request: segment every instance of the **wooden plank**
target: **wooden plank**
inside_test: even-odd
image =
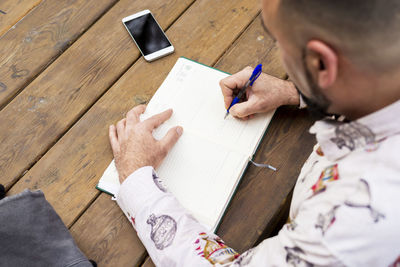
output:
[[[266,232],[273,232],[266,227],[273,224],[271,221],[279,211],[281,206],[296,182],[297,177],[304,162],[310,153],[315,140],[307,131],[312,123],[309,118],[306,111],[300,111],[295,108],[283,107],[278,110],[256,155],[255,161],[260,162],[267,162],[279,169],[275,172],[251,166],[248,169],[246,175],[239,186],[238,191],[230,205],[217,233],[231,246],[240,252],[242,252],[254,246],[262,235]],[[246,233],[245,237],[242,233]]]
[[[167,33],[176,48],[176,53],[152,63],[147,63],[142,59],[135,63],[107,93],[92,107],[26,175],[11,189],[11,193],[16,193],[25,188],[40,188],[45,192],[47,200],[53,205],[66,224],[70,226],[85,207],[97,194],[95,186],[112,157],[108,139],[108,125],[114,123],[122,117],[124,113],[134,106],[150,99],[177,60],[178,56],[182,55],[196,59],[206,64],[212,65],[217,60],[254,18],[258,12],[258,2],[251,0],[236,0],[228,1],[202,0],[194,3],[172,26]],[[98,202],[94,202],[87,210],[97,209]],[[91,235],[99,234],[89,228],[84,230]],[[96,215],[91,217],[91,221],[94,225],[98,219]],[[111,200],[103,205],[114,205]],[[119,246],[113,246],[111,250],[118,250]],[[121,239],[113,239],[117,243]],[[81,224],[80,219],[75,224]],[[112,207],[120,212],[117,207]]]
[[[307,132],[312,123],[306,111],[300,111],[295,107],[283,107],[278,109],[259,148],[255,158],[256,162],[266,162],[278,168],[277,172],[250,166],[244,176],[236,194],[227,211],[217,232],[225,242],[237,250],[242,252],[254,246],[261,236],[266,237],[273,231],[270,227],[276,225],[275,219],[279,221],[279,211],[294,185],[301,167],[311,151],[316,140]],[[261,20],[259,17],[241,37],[238,41],[215,66],[219,68],[235,73],[248,65],[254,66],[262,61],[266,73],[282,78],[286,78],[285,72],[280,62],[278,48],[273,43],[269,36],[265,33],[261,25]],[[244,51],[256,51],[252,55]]]
[[[0,108],[4,107],[19,91],[35,77],[72,43],[94,22],[118,0],[93,0],[89,1],[85,0],[70,1],[64,0],[59,1],[49,0],[43,0],[43,2],[3,36],[0,40]]]
[[[56,141],[115,81],[133,62],[139,58],[139,52],[121,22],[121,18],[141,10],[148,8],[153,11],[164,29],[171,24],[194,0],[142,1],[123,0],[118,3],[26,88],[8,105],[0,113],[0,124],[2,128],[0,132],[0,170],[2,174],[0,182],[9,188],[21,175],[26,170],[50,148]],[[43,180],[51,181],[55,175],[44,177]]]
[[[248,66],[256,67],[255,66],[261,63],[263,64],[263,72],[283,79],[287,76],[285,71],[281,64],[277,48],[273,41],[263,29],[261,23],[261,15],[259,15],[255,21],[250,25],[237,41],[224,55],[216,64],[215,67],[227,70],[231,73],[235,73]]]
[[[24,17],[27,13],[38,5],[39,5],[42,0],[2,0],[0,3],[0,36],[4,34],[8,30],[15,24]]]
[[[143,265],[141,266],[144,267],[155,267],[155,266],[150,257],[147,257]]]
[[[294,191],[294,187],[293,187],[288,196],[284,199],[282,203],[277,210],[273,217],[269,220],[264,229],[264,232],[259,235],[258,239],[255,243],[254,246],[256,246],[267,238],[277,235],[284,225],[288,222],[291,203],[293,191]]]
[[[81,251],[91,259],[95,260],[98,266],[136,266],[143,261],[147,254],[143,246],[137,236],[133,228],[124,215],[118,208],[116,203],[111,201],[109,196],[103,194],[94,202],[93,207],[83,214],[78,223],[73,226],[70,231]],[[96,222],[91,219],[96,217]]]

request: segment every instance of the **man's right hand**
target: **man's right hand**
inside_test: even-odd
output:
[[[299,95],[292,82],[287,81],[262,73],[258,79],[254,82],[253,86],[248,88],[246,92],[247,100],[244,102],[239,103],[233,106],[230,110],[230,114],[237,118],[246,119],[257,113],[267,112],[277,108],[282,105],[299,105]],[[238,90],[242,88],[249,79],[252,74],[253,69],[250,67],[246,67],[245,69],[220,81],[220,85],[223,95],[226,109],[228,109]]]

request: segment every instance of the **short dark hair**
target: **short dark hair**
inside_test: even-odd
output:
[[[400,67],[400,0],[281,0],[279,10],[280,22],[294,35],[295,41],[301,42],[304,46],[311,38],[321,39],[333,46],[334,49],[352,59],[355,63],[359,63],[366,67],[377,68],[375,67],[383,68]]]

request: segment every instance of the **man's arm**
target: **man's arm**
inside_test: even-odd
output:
[[[148,166],[135,171],[122,185],[117,198],[117,202],[136,230],[138,235],[156,266],[209,266],[211,262],[207,259],[217,259],[226,262],[232,262],[238,255],[235,251],[225,246],[215,235],[208,233],[206,228],[200,224],[185,210],[171,193],[165,188],[152,167]],[[215,256],[210,255],[213,251]]]
[[[180,204],[176,199],[163,185],[152,167],[147,166],[136,171],[125,180],[121,186],[117,199],[119,205],[134,227],[156,266],[294,266],[311,266],[315,264],[329,266],[339,266],[343,264],[335,258],[323,242],[323,233],[314,225],[318,220],[318,208],[326,209],[326,202],[318,200],[305,204],[295,221],[284,226],[277,236],[264,240],[260,245],[247,251],[240,255],[227,245],[217,236],[209,231],[192,217]]]

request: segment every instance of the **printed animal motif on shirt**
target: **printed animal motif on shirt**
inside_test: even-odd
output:
[[[303,266],[308,267],[312,267],[313,265],[302,258],[306,257],[304,252],[301,248],[297,247],[290,248],[286,246],[285,245],[285,249],[287,253],[286,258],[286,262],[288,265],[289,266],[298,267]]]
[[[232,266],[245,266],[249,264],[250,263],[254,253],[254,249],[250,249],[248,250],[242,254],[234,261]]]
[[[212,264],[222,264],[234,261],[240,255],[236,251],[231,248],[227,247],[223,241],[217,236],[213,234],[209,235],[203,232],[199,234],[199,238],[194,242],[196,254],[203,257],[207,260]]]
[[[158,176],[156,172],[155,173],[154,169],[152,173],[153,181],[159,190],[160,189],[163,193],[167,192],[167,190],[162,181]]]
[[[325,214],[318,214],[317,221],[314,228],[321,229],[323,236],[336,220],[336,213],[338,209],[344,205],[349,207],[356,208],[364,208],[369,209],[371,217],[374,223],[378,223],[380,219],[384,219],[386,216],[375,209],[371,206],[371,195],[369,186],[368,182],[363,179],[360,179],[357,185],[357,189],[355,193],[353,193],[345,200],[343,204],[334,206],[332,209]]]
[[[374,222],[375,223],[379,222],[380,219],[384,219],[385,215],[381,213],[377,210],[371,206],[371,194],[369,185],[367,181],[363,179],[360,179],[358,183],[358,187],[356,192],[349,197],[345,202],[344,204],[350,207],[357,208],[364,208],[369,209],[371,217]]]
[[[172,244],[176,234],[177,228],[177,224],[175,220],[171,217],[167,215],[162,215],[157,217],[152,213],[147,220],[147,224],[151,224],[151,231],[150,236],[155,245],[157,249],[162,250]]]
[[[349,123],[346,123],[339,126],[335,129],[335,133],[336,137],[329,139],[336,144],[339,149],[346,147],[351,151],[355,150],[356,148],[364,146],[375,142],[375,134],[368,127],[357,122],[353,122]]]
[[[339,205],[337,205],[335,206],[325,214],[319,214],[317,218],[317,223],[315,224],[315,228],[320,229],[321,229],[323,236],[328,229],[336,220],[335,214],[337,209],[341,206]]]
[[[312,187],[312,189],[314,193],[314,195],[318,193],[322,192],[326,190],[326,182],[329,182],[334,181],[339,179],[338,169],[338,165],[336,164],[326,168],[321,174],[318,180]]]

